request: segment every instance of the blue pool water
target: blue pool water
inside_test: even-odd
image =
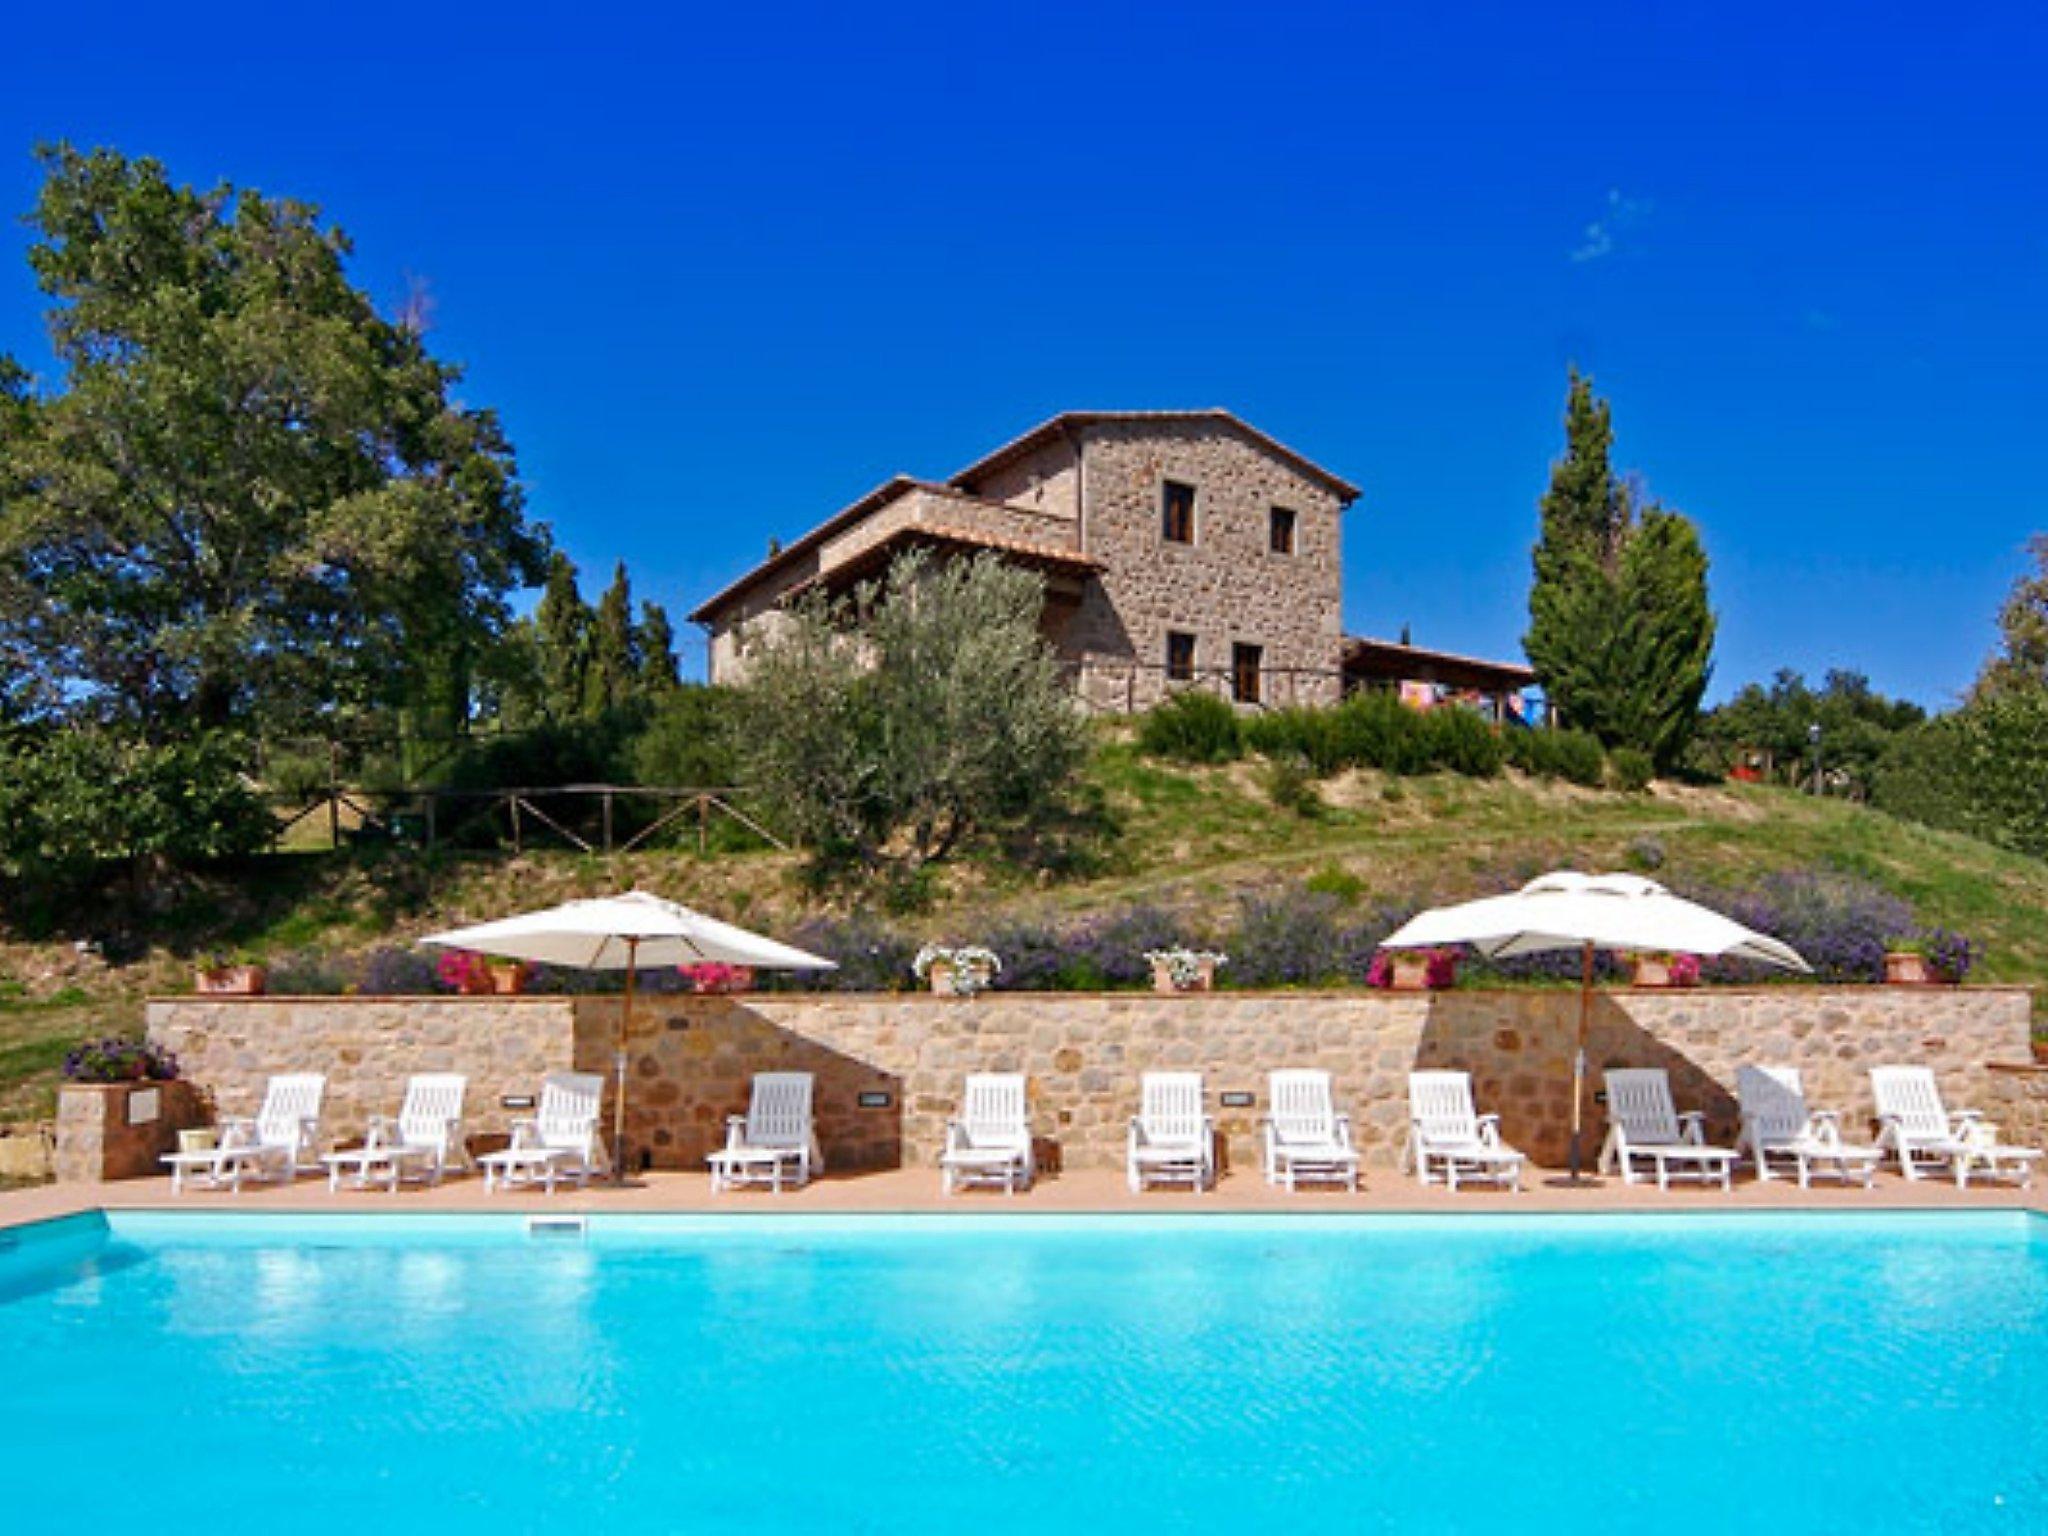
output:
[[[79,1218],[0,1235],[0,1532],[54,1528],[87,1512],[98,1529],[497,1533],[1148,1531],[1715,1532],[2048,1531],[2048,1232],[2028,1215],[1349,1218],[595,1218],[585,1239],[530,1239],[522,1219],[166,1214]]]

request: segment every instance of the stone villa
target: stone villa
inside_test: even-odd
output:
[[[733,682],[740,675],[744,632],[792,596],[817,585],[836,592],[880,574],[897,554],[915,547],[962,555],[987,550],[1039,572],[1046,583],[1045,632],[1091,705],[1103,710],[1139,711],[1177,687],[1206,686],[1246,706],[1330,703],[1355,686],[1421,683],[1479,693],[1497,702],[1534,682],[1526,668],[1343,635],[1341,608],[1343,515],[1359,488],[1222,409],[1188,411],[1067,412],[1039,425],[941,483],[898,475],[828,519],[704,602],[690,617],[709,631],[711,682]]]

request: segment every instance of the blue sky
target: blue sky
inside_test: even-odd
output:
[[[317,201],[355,237],[357,280],[392,304],[417,280],[433,295],[436,349],[468,365],[465,396],[504,414],[539,514],[592,578],[626,555],[643,589],[678,612],[893,471],[942,476],[1058,409],[1225,405],[1366,488],[1347,525],[1346,626],[1474,653],[1517,653],[1537,499],[1557,449],[1566,362],[1587,367],[1616,406],[1619,460],[1703,526],[1722,623],[1715,693],[1783,667],[1864,669],[1883,689],[1941,704],[1971,679],[2028,534],[2048,527],[2048,21],[2036,6],[1651,4],[1602,5],[713,7],[268,8],[50,7],[11,17],[0,111],[0,209],[25,211],[34,196],[33,141],[58,136],[160,156],[185,180],[227,179]],[[42,362],[39,306],[13,222],[0,231],[0,348]]]

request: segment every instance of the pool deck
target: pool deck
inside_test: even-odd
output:
[[[934,1169],[908,1169],[826,1176],[804,1189],[776,1194],[763,1190],[713,1194],[706,1174],[653,1172],[619,1187],[594,1183],[587,1191],[565,1186],[552,1197],[538,1191],[486,1193],[479,1178],[453,1178],[439,1187],[330,1193],[324,1178],[304,1177],[293,1185],[251,1186],[240,1195],[197,1189],[173,1196],[167,1177],[102,1184],[47,1185],[0,1194],[0,1228],[98,1209],[224,1209],[289,1212],[348,1211],[447,1213],[477,1211],[619,1212],[942,1213],[1250,1212],[1351,1213],[1730,1211],[1763,1210],[2025,1209],[2048,1213],[2048,1185],[2026,1189],[1994,1184],[1959,1190],[1947,1181],[1908,1182],[1887,1172],[1869,1190],[1820,1184],[1805,1192],[1788,1179],[1762,1184],[1739,1176],[1732,1193],[1690,1185],[1661,1192],[1652,1184],[1625,1185],[1617,1179],[1591,1179],[1574,1189],[1559,1171],[1534,1169],[1522,1194],[1423,1187],[1391,1170],[1371,1170],[1357,1194],[1322,1187],[1291,1194],[1266,1185],[1257,1171],[1238,1171],[1204,1194],[1162,1189],[1132,1196],[1117,1170],[1081,1170],[1043,1178],[1033,1190],[1012,1196],[982,1189],[944,1197]]]

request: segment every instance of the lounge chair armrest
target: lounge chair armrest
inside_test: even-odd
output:
[[[521,1150],[538,1145],[540,1141],[540,1133],[538,1120],[533,1118],[522,1118],[512,1122],[510,1126],[509,1150]]]
[[[1500,1145],[1499,1115],[1494,1113],[1480,1114],[1475,1119],[1475,1128],[1479,1140],[1483,1145],[1494,1146]]]
[[[1705,1117],[1702,1111],[1684,1111],[1677,1115],[1682,1138],[1686,1141],[1695,1145],[1705,1145]]]

